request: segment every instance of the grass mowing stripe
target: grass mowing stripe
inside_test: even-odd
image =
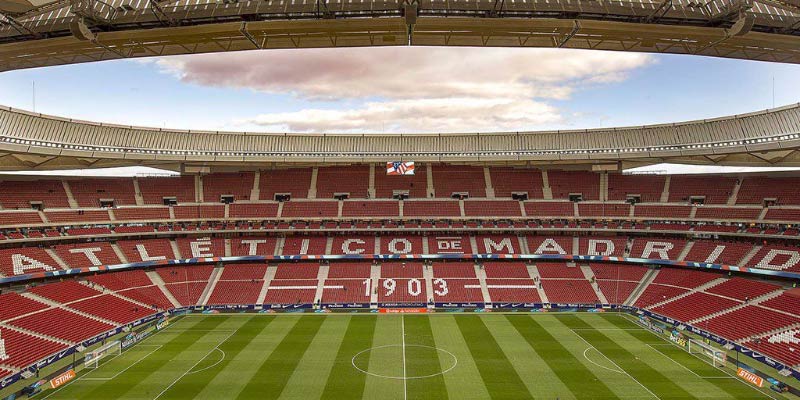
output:
[[[610,359],[635,380],[646,387],[658,397],[662,399],[691,399],[696,398],[673,381],[634,356],[628,351],[584,321],[574,315],[559,315],[555,317],[570,329],[581,329],[574,332],[593,346],[604,355]]]
[[[208,369],[186,376],[177,383],[160,397],[160,399],[175,399],[194,398],[237,356],[239,352],[245,348],[249,342],[257,336],[274,320],[275,316],[254,316],[243,322],[234,335],[219,346],[224,357],[218,364],[212,365],[216,362],[214,358],[215,354],[209,355],[208,360],[200,364],[195,368],[199,371],[206,367]]]
[[[452,364],[448,359],[445,365],[440,364],[440,359],[431,327],[430,317],[426,315],[410,315],[405,317],[405,330],[407,377],[435,375],[430,377],[421,379],[411,379],[407,380],[408,398],[413,399],[424,398],[447,399],[448,394],[441,371],[445,368],[449,368]]]
[[[533,399],[516,371],[507,359],[491,334],[488,330],[480,316],[474,315],[465,315],[456,317],[456,322],[463,337],[476,363],[487,390],[492,398]]]
[[[257,372],[250,380],[239,395],[238,399],[277,399],[291,375],[327,316],[314,315],[301,317],[284,339],[261,365]]]
[[[377,318],[372,316],[355,316],[350,318],[344,339],[340,345],[335,362],[321,397],[323,399],[362,399],[367,375],[355,369],[352,365],[352,357],[357,353],[365,349],[372,347],[373,339]],[[368,363],[370,354],[366,353],[364,361]]]
[[[592,398],[615,399],[618,397],[601,381],[596,379],[588,379],[588,377],[593,376],[592,372],[581,363],[556,339],[533,318],[529,315],[505,315],[507,319],[534,350],[577,398]]]
[[[670,358],[701,377],[713,377],[710,379],[705,379],[736,399],[763,398],[763,394],[757,389],[732,377],[675,345],[659,337],[656,333],[649,330],[627,331],[627,333],[635,337],[642,342],[659,346],[654,350],[662,353],[664,357]],[[604,315],[603,318],[619,328],[639,327],[633,321],[618,315]],[[721,377],[728,377],[731,379],[718,379]]]
[[[88,399],[107,398],[119,398],[139,384],[148,381],[150,376],[163,368],[180,354],[198,341],[204,336],[212,334],[215,328],[227,321],[231,317],[224,317],[210,318],[201,320],[186,331],[181,333],[163,345],[161,349],[130,369],[124,374],[112,380],[103,383],[82,398]],[[164,387],[150,394],[154,397]],[[162,333],[170,334],[175,333],[167,330]],[[174,324],[172,330],[180,325]]]

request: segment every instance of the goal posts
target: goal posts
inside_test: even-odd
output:
[[[120,341],[114,341],[106,344],[90,352],[86,353],[84,360],[84,364],[86,368],[98,368],[100,360],[108,356],[117,355],[121,354],[121,350],[122,350]]]
[[[727,355],[725,351],[716,348],[699,340],[693,339],[687,339],[686,350],[690,353],[706,361],[715,367],[721,368],[725,366],[727,361]]]

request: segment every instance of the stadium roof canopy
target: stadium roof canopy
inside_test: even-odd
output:
[[[433,0],[89,0],[0,0],[0,70],[5,70],[125,58],[258,49],[409,45],[537,47],[553,47],[702,55],[800,64],[800,0],[620,0],[475,0],[455,1]]]
[[[0,170],[45,170],[143,165],[187,172],[200,172],[232,166],[239,168],[293,165],[381,162],[397,160],[432,162],[526,165],[566,165],[609,170],[666,162],[691,164],[757,166],[800,166],[800,104],[771,110],[716,119],[648,126],[583,130],[498,133],[434,134],[303,134],[187,131],[112,125],[59,118],[7,108],[0,108]]]

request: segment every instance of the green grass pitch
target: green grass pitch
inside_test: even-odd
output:
[[[224,314],[187,316],[120,355],[104,362],[99,368],[82,370],[78,378],[65,386],[40,394],[40,398],[53,399],[449,399],[753,399],[778,398],[776,394],[759,390],[730,375],[732,371],[718,369],[634,324],[627,316],[616,314],[570,313],[451,314],[441,313],[425,315],[329,314],[304,315]]]

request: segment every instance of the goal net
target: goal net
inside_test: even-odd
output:
[[[106,344],[94,350],[89,352],[85,355],[84,364],[86,368],[98,368],[100,360],[108,356],[117,355],[121,354],[121,341],[114,341]]]
[[[726,365],[727,355],[725,351],[716,348],[701,341],[693,339],[688,339],[686,348],[688,352],[708,362],[714,366],[721,368]]]

